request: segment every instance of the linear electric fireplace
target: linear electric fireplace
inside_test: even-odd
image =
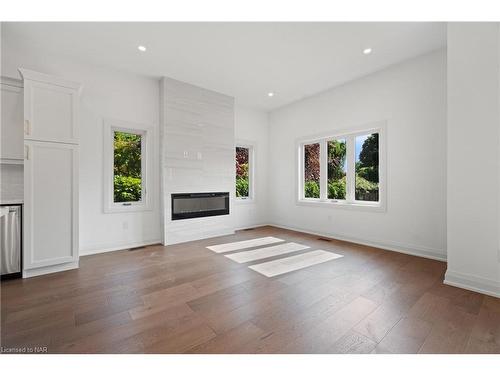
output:
[[[212,216],[225,215],[229,214],[229,192],[211,192],[209,193],[191,193],[171,194],[172,208],[172,220],[188,219],[191,218]]]

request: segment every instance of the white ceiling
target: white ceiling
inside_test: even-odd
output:
[[[6,42],[90,63],[153,77],[167,76],[232,96],[243,105],[265,110],[271,110],[407,59],[444,47],[446,43],[446,23],[340,23],[8,23],[3,25],[2,38]],[[370,46],[374,52],[365,56],[361,50]],[[137,45],[145,45],[148,49],[144,53],[138,51]],[[271,98],[266,95],[269,91],[277,93]]]

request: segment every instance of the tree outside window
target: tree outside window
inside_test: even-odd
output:
[[[346,200],[346,143],[345,139],[341,139],[327,142],[328,154],[328,199]]]
[[[343,134],[341,138],[336,138],[335,136],[322,138],[313,143],[302,143],[302,148],[303,198],[337,201],[343,204],[352,204],[356,202],[380,203],[380,191],[379,170],[380,166],[379,131],[374,132]],[[324,172],[327,176],[320,176]]]
[[[355,178],[356,182],[355,199],[362,201],[379,201],[379,133],[372,133],[374,134],[360,136],[356,137],[356,174]]]
[[[320,198],[320,143],[315,143],[311,144],[304,145],[304,198]]]
[[[250,177],[249,174],[249,148],[241,147],[236,147],[236,198],[248,198],[249,196]]]
[[[114,174],[113,178],[114,186],[114,203],[127,202],[136,202],[141,201],[142,195],[142,162],[141,158],[142,148],[142,135],[119,131],[114,131]]]

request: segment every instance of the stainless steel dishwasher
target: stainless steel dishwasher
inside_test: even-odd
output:
[[[0,255],[1,279],[17,278],[22,276],[22,205],[2,205],[0,208]]]

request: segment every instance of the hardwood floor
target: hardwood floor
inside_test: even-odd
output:
[[[152,246],[131,251],[119,251],[80,258],[80,269],[28,279],[1,282],[1,345],[4,351],[10,348],[47,348],[48,353],[500,353],[500,300],[442,284],[445,268],[445,263],[334,240],[326,241],[311,235],[269,227],[264,227],[232,235],[166,247]],[[206,246],[255,238],[272,236],[310,246],[307,250],[299,251],[294,254],[321,249],[339,254],[343,257],[269,279],[247,267],[262,261],[241,264],[209,250]],[[284,254],[270,259],[278,259],[291,255]]]

